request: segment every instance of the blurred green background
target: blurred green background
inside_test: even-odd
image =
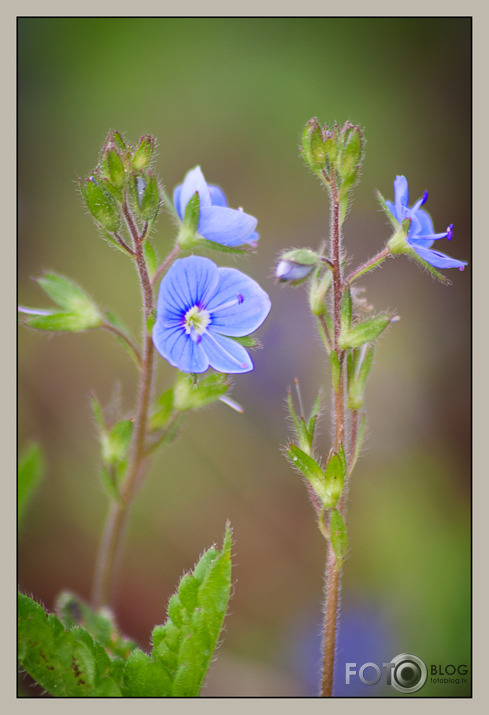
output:
[[[375,199],[375,189],[392,199],[395,174],[408,177],[411,203],[429,189],[428,207],[438,231],[454,223],[453,243],[436,247],[459,259],[471,260],[471,27],[469,18],[23,18],[18,21],[18,173],[18,302],[35,307],[48,304],[32,278],[49,268],[76,279],[99,303],[116,310],[137,333],[139,329],[139,292],[132,264],[101,240],[81,202],[76,180],[92,171],[107,131],[118,129],[134,144],[146,132],[158,137],[157,171],[170,192],[190,168],[200,163],[208,181],[222,186],[232,207],[241,206],[259,219],[259,252],[235,265],[259,281],[272,298],[272,312],[258,334],[263,348],[254,352],[255,371],[235,378],[232,396],[246,408],[242,416],[221,405],[189,417],[177,441],[158,456],[135,506],[128,536],[116,609],[121,628],[147,649],[152,626],[163,621],[167,601],[184,570],[192,566],[204,548],[222,539],[227,518],[234,528],[234,591],[222,643],[208,678],[204,695],[296,696],[317,694],[320,622],[325,546],[314,521],[306,490],[279,451],[290,434],[284,401],[289,384],[299,378],[304,402],[310,406],[319,384],[327,385],[328,374],[303,291],[275,285],[272,271],[279,251],[294,246],[316,247],[329,234],[327,196],[302,163],[297,146],[304,123],[315,115],[323,122],[352,120],[366,129],[367,149],[362,176],[344,232],[352,267],[381,249],[391,233]],[[351,553],[345,565],[337,695],[395,695],[394,689],[344,684],[344,662],[386,662],[399,653],[412,652],[430,664],[470,664],[470,269],[447,272],[454,284],[443,286],[402,256],[364,278],[367,297],[377,310],[390,309],[402,316],[379,344],[368,390],[368,437],[352,483],[348,513]],[[132,408],[136,374],[125,352],[107,332],[50,336],[20,327],[18,341],[19,369],[18,428],[20,453],[32,440],[42,443],[47,471],[19,538],[19,587],[52,608],[58,591],[68,588],[87,598],[107,501],[98,477],[98,446],[89,404],[91,392],[106,404],[120,383],[124,408]],[[468,695],[468,685],[428,682],[419,695],[443,696]],[[172,223],[161,213],[154,245],[164,257],[172,244]],[[326,401],[319,442],[325,455],[330,447],[330,427]],[[162,389],[173,378],[173,369],[160,360],[157,385]]]

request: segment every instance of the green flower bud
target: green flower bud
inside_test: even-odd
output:
[[[131,182],[131,191],[133,198],[134,207],[138,215],[145,221],[150,221],[155,217],[159,209],[160,203],[158,184],[156,179],[153,174],[149,172],[145,174],[133,174]]]
[[[143,171],[148,168],[152,158],[155,144],[154,138],[149,135],[141,138],[139,145],[133,156],[132,162],[133,166],[136,171]]]
[[[88,209],[97,222],[106,230],[111,233],[117,231],[120,225],[120,215],[117,203],[113,196],[108,191],[105,187],[103,179],[99,179],[92,176],[83,184],[80,179],[80,185],[81,191]]]
[[[319,262],[320,258],[317,254],[308,249],[294,249],[284,253],[280,257],[275,270],[275,277],[281,282],[285,282],[296,285],[307,279]]]
[[[307,166],[317,173],[321,171],[325,167],[327,156],[325,148],[323,134],[317,118],[313,118],[306,123],[302,137],[302,155]]]
[[[121,189],[125,183],[125,174],[123,161],[117,151],[112,148],[109,148],[103,151],[101,162],[101,176],[106,179],[117,189]]]

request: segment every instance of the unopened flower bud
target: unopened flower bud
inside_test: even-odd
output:
[[[309,249],[294,249],[281,255],[275,270],[275,277],[281,282],[287,282],[295,285],[305,280],[312,272],[317,265],[320,259],[318,255]]]
[[[134,168],[138,171],[142,171],[148,168],[153,154],[155,142],[152,136],[148,135],[141,138],[138,148],[134,154],[132,162]]]
[[[316,117],[307,122],[302,135],[302,152],[305,163],[315,172],[320,172],[325,166],[327,156],[326,154],[323,133]]]
[[[117,203],[113,196],[104,188],[104,181],[93,176],[84,183],[80,181],[80,187],[87,207],[98,223],[106,230],[110,232],[114,232],[118,230],[120,223],[120,215]]]
[[[138,215],[145,221],[149,221],[153,219],[158,211],[160,203],[158,187],[157,181],[153,174],[148,172],[146,175],[134,174],[131,183],[131,190],[134,202],[134,207]]]

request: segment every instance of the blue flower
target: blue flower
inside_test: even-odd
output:
[[[247,244],[255,246],[259,237],[255,230],[258,220],[241,209],[232,209],[228,207],[226,198],[222,190],[218,186],[207,185],[199,165],[186,174],[184,182],[175,188],[173,197],[175,209],[179,217],[183,221],[186,206],[193,195],[197,192],[199,196],[199,210],[198,233],[207,240],[229,247],[235,247]]]
[[[394,183],[395,199],[394,203],[387,201],[385,203],[395,219],[400,223],[406,219],[411,219],[411,224],[406,239],[408,246],[423,260],[432,266],[440,269],[457,267],[462,271],[467,263],[450,257],[431,248],[435,240],[443,238],[451,239],[454,225],[450,224],[445,233],[434,233],[433,225],[430,215],[420,207],[427,202],[428,191],[410,208],[408,204],[408,182],[404,176],[397,176]],[[390,245],[392,252],[404,252],[394,239]]]
[[[183,372],[201,373],[211,367],[222,373],[243,373],[253,369],[251,358],[241,344],[232,338],[247,336],[261,325],[270,311],[271,303],[268,296],[255,281],[236,269],[228,267],[219,267],[207,257],[190,256],[175,261],[161,282],[157,305],[157,317],[153,332],[153,341],[158,351],[170,364]]]

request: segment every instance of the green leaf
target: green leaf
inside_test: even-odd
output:
[[[342,297],[341,309],[341,313],[340,317],[341,321],[341,332],[347,333],[350,329],[352,318],[352,311],[353,313],[351,294],[350,290],[347,286],[344,290]]]
[[[330,537],[332,546],[336,556],[337,564],[337,568],[341,568],[342,563],[346,554],[347,548],[347,531],[343,519],[338,510],[335,509],[331,511],[330,520]]]
[[[341,372],[341,367],[336,350],[331,350],[330,357],[331,376],[333,388],[335,392],[339,391]]]
[[[191,375],[179,373],[174,388],[174,405],[175,409],[181,412],[189,410],[199,409],[214,402],[227,393],[229,386],[226,376],[220,373],[212,373],[197,380]]]
[[[133,426],[132,420],[128,419],[124,419],[114,425],[109,431],[105,431],[102,438],[102,458],[104,462],[109,465],[115,465],[121,463],[126,459],[132,434]]]
[[[172,415],[174,414],[174,388],[171,387],[159,396],[155,402],[150,420],[150,429],[155,430],[164,428]]]
[[[316,397],[306,426],[307,432],[309,438],[309,442],[312,448],[313,443],[316,424],[320,413],[321,405],[321,397],[322,399],[321,391],[319,391]]]
[[[330,493],[326,485],[325,474],[314,458],[302,450],[294,444],[290,444],[286,450],[288,458],[291,462],[307,480],[325,507],[330,508],[333,504]]]
[[[186,574],[182,579],[177,593],[170,600],[168,608],[168,618],[164,625],[155,628],[152,635],[153,645],[152,658],[170,677],[172,683],[170,695],[177,697],[190,697],[199,695],[218,641],[229,600],[231,580],[231,531],[228,523],[221,553],[215,548],[208,549],[201,558],[195,568],[193,574]]]
[[[345,472],[344,463],[338,454],[334,453],[329,457],[325,472],[325,483],[326,491],[328,494],[330,507],[336,506],[342,492],[345,479]]]
[[[166,697],[170,695],[172,683],[170,675],[166,669],[161,663],[154,660],[138,648],[131,653],[124,671],[123,690],[124,697]]]
[[[353,325],[350,330],[342,330],[339,339],[339,345],[341,349],[348,349],[361,347],[367,343],[372,341],[379,337],[392,320],[392,316],[384,315],[380,315],[375,317]]]
[[[112,613],[109,609],[105,608],[97,612],[92,610],[83,600],[73,593],[66,591],[60,594],[56,601],[56,612],[65,629],[69,630],[76,626],[81,626],[112,655],[127,660],[130,654],[136,647],[136,643],[122,636],[117,627]]]
[[[96,304],[82,289],[69,279],[58,274],[50,273],[36,280],[46,293],[63,311],[58,310],[26,309],[20,311],[32,316],[25,320],[26,324],[37,329],[56,331],[67,331],[76,332],[100,326],[102,322],[102,316]]]
[[[143,246],[143,252],[145,261],[149,276],[151,278],[155,275],[157,268],[157,259],[156,254],[153,248],[150,243],[146,240]]]
[[[366,381],[372,364],[374,352],[374,346],[372,344],[368,350],[366,345],[359,349],[355,349],[349,352],[348,357],[347,384],[347,390],[348,394],[347,401],[347,407],[351,410],[358,410],[363,406]]]
[[[18,659],[21,666],[36,682],[50,694],[56,697],[112,697],[121,695],[121,690],[115,676],[120,666],[110,658],[101,644],[94,640],[84,628],[75,625],[68,632],[55,614],[48,615],[41,605],[19,592],[18,599]]]
[[[233,340],[239,344],[246,348],[254,348],[258,346],[258,341],[250,336],[237,337],[235,336],[228,336]]]
[[[18,466],[18,500],[17,504],[18,510],[18,528],[20,528],[28,503],[32,500],[34,493],[38,486],[42,478],[44,468],[42,452],[39,444],[32,444],[24,454]]]
[[[82,316],[71,313],[53,313],[49,315],[36,315],[25,320],[27,326],[41,330],[61,332],[81,332],[87,329],[92,328],[99,327],[102,321],[99,317]]]

